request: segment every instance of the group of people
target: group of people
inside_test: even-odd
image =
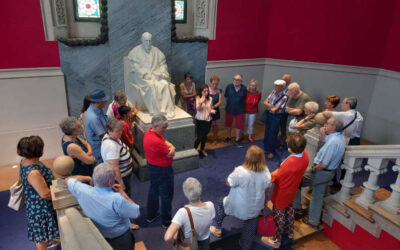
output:
[[[164,138],[168,125],[168,119],[162,114],[152,115],[151,127],[144,135],[143,142],[150,182],[147,203],[146,222],[151,223],[161,215],[162,228],[167,229],[164,239],[167,243],[174,244],[178,230],[182,229],[187,239],[192,231],[188,213],[192,219],[200,249],[208,249],[210,232],[219,238],[222,234],[222,224],[225,217],[230,215],[244,221],[243,231],[240,243],[244,249],[250,249],[260,211],[267,207],[270,189],[274,183],[271,200],[273,204],[272,212],[276,227],[276,234],[271,237],[262,237],[263,243],[273,247],[279,247],[283,235],[293,238],[293,224],[295,212],[302,211],[301,187],[313,186],[312,197],[306,222],[315,228],[319,225],[325,189],[339,167],[346,145],[345,136],[349,138],[351,146],[359,144],[363,117],[355,110],[358,100],[352,96],[343,99],[341,113],[335,110],[341,99],[334,95],[328,96],[325,103],[326,109],[317,115],[320,106],[301,90],[298,83],[291,83],[290,74],[285,74],[282,78],[275,81],[273,90],[263,102],[267,108],[262,118],[266,124],[263,149],[254,145],[247,150],[244,163],[236,168],[226,179],[226,185],[231,188],[229,194],[214,204],[210,201],[203,202],[201,198],[202,185],[196,178],[190,177],[183,184],[183,191],[189,203],[172,217],[172,204],[174,189],[174,173],[172,168],[175,146]],[[106,113],[102,112],[107,100],[104,90],[93,90],[85,99],[80,118],[69,117],[60,122],[60,128],[64,134],[61,140],[63,152],[74,159],[73,176],[66,179],[69,190],[77,199],[83,211],[95,224],[105,238],[114,249],[133,249],[135,240],[132,230],[139,227],[130,221],[140,216],[139,205],[132,200],[130,182],[132,171],[132,161],[131,150],[133,145],[132,122],[137,110],[127,99],[124,91],[117,91]],[[44,145],[43,140],[37,136],[23,137],[18,143],[17,152],[23,158],[20,164],[20,176],[27,200],[28,228],[28,238],[36,243],[38,249],[45,249],[51,241],[59,238],[56,215],[52,206],[49,187],[54,177],[50,169],[40,162]],[[216,138],[223,90],[218,89],[219,76],[211,76],[210,86],[202,84],[197,91],[188,72],[181,88],[183,103],[192,108],[197,128],[196,148],[200,145],[200,153],[207,156],[204,146],[211,127]],[[243,77],[237,73],[225,90],[226,106],[225,125],[229,133],[224,141],[229,143],[233,121],[235,121],[235,144],[242,148],[240,141],[243,129],[247,124],[249,142],[253,141],[252,134],[261,95],[257,88],[257,80],[251,80],[247,89],[242,83]],[[321,146],[314,160],[309,158],[305,149],[307,142],[303,134],[318,123],[318,115],[326,122],[320,129]],[[279,130],[281,142],[286,142],[290,155],[275,172],[270,173],[266,164],[266,157],[272,159],[276,150],[280,147],[278,138]],[[307,169],[310,159],[313,163],[312,169]]]

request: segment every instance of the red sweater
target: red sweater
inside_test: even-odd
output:
[[[167,167],[172,165],[173,159],[172,157],[167,157],[170,151],[169,147],[166,145],[164,137],[152,131],[151,127],[145,134],[143,140],[143,145],[145,153],[146,160],[147,160],[149,164],[161,167]]]
[[[245,113],[257,113],[258,111],[258,104],[261,98],[261,93],[259,92],[252,93],[248,91],[246,95],[245,104]]]
[[[275,207],[281,210],[285,208],[292,203],[296,195],[299,186],[308,165],[309,161],[308,153],[305,149],[302,157],[297,157],[292,155],[285,160],[277,170],[272,173],[272,181],[274,184],[273,195],[271,200]]]
[[[123,124],[123,132],[121,136],[120,140],[129,147],[132,147],[133,145],[134,140],[131,130],[130,132],[131,124],[129,121],[125,121]]]

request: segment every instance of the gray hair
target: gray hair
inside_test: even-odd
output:
[[[115,92],[114,95],[114,101],[118,102],[122,100],[127,98],[127,97],[124,91],[120,90],[119,90]]]
[[[60,122],[59,126],[64,134],[70,136],[68,135],[72,135],[73,131],[76,129],[77,125],[78,124],[76,124],[78,120],[74,117],[67,117]]]
[[[336,132],[342,132],[344,126],[342,121],[336,118],[332,118],[334,117],[330,118],[333,119],[333,124],[335,127],[336,128]]]
[[[311,113],[316,114],[318,112],[319,108],[319,104],[313,101],[308,101],[310,102],[306,102],[304,108],[306,110],[310,112]]]
[[[109,119],[106,124],[106,129],[107,133],[109,131],[114,131],[114,130],[118,125],[122,125],[123,123],[122,121],[115,118],[109,118]]]
[[[243,77],[242,74],[238,74],[238,73],[233,76],[235,77],[236,76],[240,76],[240,77],[243,81]]]
[[[195,202],[200,201],[200,199],[202,191],[202,185],[196,178],[190,177],[186,179],[183,184],[183,191],[186,198],[191,202]]]
[[[345,97],[347,105],[348,103],[350,107],[350,109],[355,109],[357,105],[357,98],[352,96],[350,97]]]
[[[157,127],[166,122],[167,122],[167,118],[163,115],[162,114],[158,114],[153,116],[151,121],[152,127]]]
[[[106,187],[110,186],[110,183],[113,184],[115,180],[115,173],[114,173],[112,165],[108,163],[102,163],[98,165],[94,168],[94,169],[92,177],[93,177],[93,182],[95,186],[100,187]]]
[[[300,91],[301,89],[300,90],[300,86],[297,82],[293,82],[289,84],[288,88],[289,90],[289,88],[293,90]]]

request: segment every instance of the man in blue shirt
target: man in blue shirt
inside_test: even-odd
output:
[[[334,177],[336,168],[340,165],[346,146],[345,138],[341,132],[343,128],[343,124],[340,119],[330,118],[321,129],[321,141],[325,140],[325,144],[318,152],[314,160],[314,165],[310,171],[306,172],[303,178],[303,186],[312,186],[313,188],[308,214],[309,214],[309,219],[305,221],[316,229],[320,223],[320,219],[323,203],[323,199],[326,188],[329,182]],[[300,189],[293,204],[296,209],[301,209],[301,200]]]
[[[244,147],[240,143],[240,132],[243,127],[244,123],[245,104],[245,100],[247,91],[245,86],[242,83],[242,75],[236,74],[233,79],[233,83],[229,84],[226,88],[225,93],[226,103],[225,126],[227,129],[227,138],[224,139],[224,143],[230,142],[231,138],[231,132],[233,121],[235,119],[236,137],[235,144],[239,147]]]
[[[68,177],[66,180],[69,190],[77,199],[85,215],[89,217],[97,227],[113,249],[134,249],[135,240],[130,228],[130,222],[129,218],[137,218],[139,215],[139,206],[128,197],[119,184],[115,184],[115,175],[112,166],[106,163],[102,163],[95,168],[93,174],[93,179],[94,187],[88,185],[81,182],[90,180],[90,177],[76,176]]]
[[[90,98],[91,104],[86,112],[85,119],[85,131],[88,141],[92,148],[93,155],[98,163],[103,162],[101,155],[101,138],[105,135],[106,131],[107,116],[104,114],[103,109],[105,107],[107,100],[104,90],[96,89],[90,93]]]

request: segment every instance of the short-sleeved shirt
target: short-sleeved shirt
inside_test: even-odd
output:
[[[169,147],[166,145],[165,141],[166,141],[164,137],[160,135],[153,131],[152,132],[152,128],[148,128],[150,129],[145,133],[143,141],[143,145],[147,162],[152,165],[162,167],[167,167],[172,165],[173,159],[172,157],[167,157],[170,151]]]
[[[280,114],[284,112],[284,109],[286,105],[288,98],[284,93],[283,91],[277,93],[274,88],[271,92],[267,98],[270,104],[279,107],[275,114]]]
[[[89,143],[92,147],[92,152],[97,161],[100,162],[102,161],[100,147],[101,149],[101,140],[100,136],[106,132],[107,117],[102,110],[90,105],[86,112],[85,119],[85,130],[87,138]]]
[[[302,152],[304,153],[290,155],[281,165],[279,168],[272,173],[272,181],[274,184],[274,188],[272,198],[271,200],[275,207],[282,210],[292,203],[296,195],[298,188],[309,163],[309,157],[307,151]]]
[[[321,149],[318,152],[315,158],[314,159],[314,164],[318,164],[322,162],[323,164],[327,166],[326,169],[328,170],[332,170],[336,169],[339,165],[342,159],[343,155],[345,151],[346,144],[345,139],[342,133],[338,132],[328,135],[325,139],[325,143]]]
[[[232,83],[226,87],[225,93],[224,95],[227,100],[226,105],[226,112],[227,112],[232,115],[239,115],[244,113],[245,111],[245,100],[247,91],[245,86],[243,84],[237,92],[233,83]]]
[[[247,169],[242,166],[238,166],[227,178],[231,188],[228,196],[224,198],[224,209],[226,214],[234,216],[242,220],[245,220],[257,217],[264,206],[266,189],[271,186],[271,176],[268,168],[261,172],[255,172]]]
[[[104,162],[106,162],[110,160],[114,160],[118,159],[119,161],[119,167],[121,172],[121,176],[124,177],[128,176],[132,171],[132,159],[130,154],[129,149],[121,140],[115,140],[110,138],[108,134],[106,134],[103,138],[101,148],[101,155]]]
[[[131,148],[133,145],[134,140],[133,135],[131,131],[131,123],[128,119],[128,121],[124,121],[123,126],[123,132],[120,139],[126,145]]]
[[[248,91],[246,95],[245,104],[245,112],[248,113],[257,113],[258,111],[258,105],[261,98],[261,93],[257,91],[256,92],[252,92]]]
[[[194,227],[196,234],[198,240],[204,240],[209,238],[210,232],[209,228],[211,223],[215,216],[215,210],[213,202],[207,201],[205,206],[199,207],[188,205],[184,206],[189,208],[191,212],[193,220]],[[172,220],[172,222],[182,227],[183,226],[185,238],[189,238],[192,233],[190,222],[188,214],[185,208],[180,208],[175,215]]]
[[[113,103],[110,103],[107,109],[106,114],[109,119],[112,118],[121,119],[121,118],[118,112],[118,109],[115,104],[115,101],[111,102]],[[128,100],[127,101],[125,105],[131,108],[133,108],[134,107],[132,103]]]
[[[306,102],[311,101],[311,99],[306,93],[302,92],[301,93],[297,98],[295,98],[289,97],[289,98],[286,105],[288,107],[298,109],[302,109],[304,112],[304,107]],[[297,120],[299,121],[305,117],[304,113],[303,111],[302,115],[296,116]],[[289,121],[295,117],[293,115],[289,115],[288,119]]]
[[[332,112],[333,117],[338,119],[342,121],[344,127],[348,124],[355,118],[355,114],[357,113],[357,117],[354,122],[343,131],[343,134],[347,137],[351,139],[356,137],[360,137],[363,123],[363,118],[361,114],[357,111],[353,109],[350,110],[342,112]]]
[[[130,222],[129,218],[137,218],[139,215],[139,205],[133,203],[124,198],[121,194],[112,190],[112,186],[108,187],[93,187],[83,183],[73,178],[68,180],[68,189],[77,199],[85,215],[91,219],[105,238],[109,238],[111,239],[120,236],[128,230],[130,226]]]

